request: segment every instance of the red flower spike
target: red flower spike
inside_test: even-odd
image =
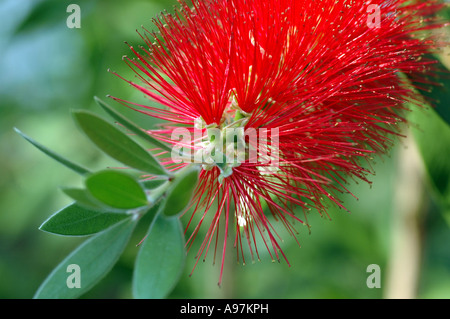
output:
[[[392,143],[389,135],[398,135],[397,123],[405,121],[401,114],[406,108],[405,103],[420,100],[398,73],[405,73],[420,82],[421,73],[429,71],[431,63],[423,55],[439,46],[435,40],[421,40],[424,32],[442,26],[430,18],[417,16],[433,14],[443,6],[434,1],[414,2],[403,0],[354,1],[344,0],[272,0],[264,1],[242,0],[195,0],[190,8],[183,0],[174,14],[165,14],[155,21],[159,33],[142,32],[141,37],[148,48],[130,48],[136,58],[123,57],[143,83],[127,82],[153,100],[167,107],[162,109],[114,99],[145,114],[169,121],[159,129],[148,132],[163,141],[176,145],[180,140],[172,140],[172,133],[182,127],[193,136],[200,133],[185,146],[200,156],[203,167],[192,204],[193,212],[186,229],[190,227],[195,215],[200,215],[200,220],[188,238],[187,245],[191,246],[214,203],[217,205],[203,242],[197,254],[198,259],[206,257],[212,245],[217,252],[220,222],[225,223],[219,284],[222,279],[227,238],[232,221],[236,229],[234,244],[238,260],[245,262],[242,242],[247,243],[252,260],[260,256],[256,238],[260,236],[272,259],[287,259],[278,243],[279,238],[273,221],[281,222],[295,239],[296,233],[293,223],[299,222],[308,225],[306,212],[314,208],[326,215],[325,198],[344,208],[334,193],[348,192],[344,185],[349,178],[366,181],[369,172],[360,165],[375,154],[384,153]],[[240,132],[232,143],[219,148],[213,130],[223,137],[232,128]],[[163,162],[173,171],[187,165],[169,158]],[[267,141],[257,145],[244,132],[255,129],[258,142]],[[229,153],[244,156],[242,161],[229,161]],[[213,149],[225,159],[225,164],[212,158]],[[296,206],[304,210],[304,220],[294,213]],[[266,216],[269,210],[273,218]],[[234,149],[243,146],[240,152]]]

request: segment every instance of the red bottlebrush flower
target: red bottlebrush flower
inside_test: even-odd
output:
[[[377,153],[384,153],[392,143],[389,135],[398,134],[397,123],[405,121],[402,115],[406,102],[416,100],[416,96],[398,74],[403,73],[413,76],[427,70],[432,62],[423,57],[437,43],[415,36],[440,25],[418,17],[416,13],[431,13],[441,8],[436,2],[418,3],[402,0],[355,1],[333,0],[312,1],[306,0],[205,0],[194,1],[191,8],[184,1],[174,14],[166,14],[155,20],[159,33],[144,32],[141,36],[148,47],[131,48],[137,59],[124,58],[143,83],[128,82],[152,100],[166,107],[160,108],[114,99],[145,114],[168,121],[161,129],[148,131],[159,139],[176,145],[180,140],[172,134],[181,127],[196,137],[186,143],[185,149],[192,149],[191,157],[199,154],[203,167],[192,203],[194,214],[201,214],[200,220],[187,241],[191,245],[209,212],[214,215],[197,256],[206,256],[212,244],[216,250],[220,222],[225,223],[224,236],[228,236],[232,222],[235,228],[235,247],[245,263],[242,244],[247,241],[252,259],[259,258],[256,236],[260,236],[273,259],[284,257],[272,219],[265,215],[267,211],[295,237],[294,221],[307,224],[306,212],[313,209],[326,214],[326,208],[321,199],[326,198],[343,208],[335,193],[347,191],[344,185],[349,177],[367,181],[367,170],[360,164]],[[238,132],[231,142],[219,145],[231,128]],[[186,162],[178,163],[172,158],[165,163],[174,170],[190,164]],[[251,129],[255,130],[259,144],[255,145],[247,133]],[[305,213],[301,218],[294,213],[294,207],[301,207]],[[222,251],[221,281],[226,244],[225,240]],[[224,159],[224,163],[211,157],[214,152]],[[241,156],[241,160],[229,161],[229,155]],[[262,129],[273,134],[264,137]]]

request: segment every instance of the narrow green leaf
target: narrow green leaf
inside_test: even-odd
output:
[[[154,157],[117,127],[111,124],[100,117],[90,112],[84,111],[74,111],[73,115],[78,125],[94,144],[107,154],[122,163],[136,169],[156,175],[167,175],[166,171]]]
[[[48,156],[52,158],[67,167],[71,169],[77,173],[83,175],[89,174],[90,172],[89,170],[77,164],[76,164],[62,156],[56,153],[44,146],[34,140],[16,128],[13,129],[26,140],[30,143]]]
[[[442,205],[442,211],[445,213],[450,211],[450,126],[440,117],[436,113],[432,108],[426,112],[412,112],[410,119],[418,128],[413,130],[413,133],[435,193],[439,201]]]
[[[185,168],[177,174],[173,183],[167,192],[167,198],[162,212],[166,216],[173,216],[182,213],[186,208],[190,202],[192,196],[197,184],[198,180],[199,171],[197,166],[192,165]]]
[[[134,133],[138,136],[146,140],[154,146],[166,151],[171,152],[172,148],[168,145],[154,138],[143,130],[137,125],[133,122],[125,117],[110,106],[106,103],[98,98],[99,97],[94,97],[95,101],[112,117],[121,124]]]
[[[132,209],[148,205],[147,197],[140,183],[128,174],[114,170],[104,170],[90,175],[85,181],[87,189],[94,198],[111,207],[122,209]]]
[[[159,213],[150,227],[148,236],[140,247],[135,266],[133,277],[133,294],[135,298],[161,299],[167,296],[177,283],[184,267],[186,254],[184,246],[185,241],[179,218],[172,218],[168,219]]]
[[[146,189],[154,189],[162,185],[167,182],[167,179],[154,179],[150,180],[143,180],[139,182],[143,185],[143,187]]]
[[[14,35],[20,35],[25,32],[34,31],[38,29],[43,27],[48,28],[57,27],[65,23],[66,16],[61,14],[61,12],[66,12],[67,4],[58,0],[48,0],[46,1],[35,1],[31,3],[32,7],[30,10],[27,10],[27,14],[21,21],[17,26],[14,32]]]
[[[134,228],[137,222],[131,218],[125,220],[110,228],[88,239],[63,260],[50,274],[41,285],[33,298],[46,299],[62,299],[77,298],[89,290],[108,273],[117,261],[127,244]],[[74,285],[80,283],[80,288]]]
[[[67,236],[82,236],[94,234],[104,230],[130,216],[131,215],[125,214],[111,213],[94,211],[83,208],[75,204],[71,204],[60,210],[51,216],[40,226],[40,230],[51,233]]]
[[[420,87],[420,89],[417,89],[422,95],[427,103],[434,108],[437,113],[446,123],[448,125],[450,125],[450,77],[448,76],[449,72],[447,68],[440,62],[438,58],[434,56],[430,54],[425,57],[435,60],[437,62],[433,66],[434,70],[432,78],[426,79],[431,83],[437,83],[435,84],[429,84],[417,83],[413,81],[412,82],[416,87]]]
[[[64,193],[77,202],[78,205],[91,210],[98,211],[102,211],[106,209],[106,208],[101,202],[97,200],[92,196],[88,190],[84,189],[74,188],[69,188],[65,187],[61,189]]]

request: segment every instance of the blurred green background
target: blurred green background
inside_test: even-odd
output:
[[[134,0],[130,1],[106,0],[77,0],[82,16],[80,30],[66,27],[67,7],[73,1],[0,0],[0,298],[31,298],[50,271],[84,239],[60,237],[39,231],[37,227],[54,212],[71,202],[58,188],[80,184],[80,177],[48,158],[14,133],[14,126],[52,149],[90,167],[100,168],[110,164],[75,127],[70,115],[70,109],[83,108],[101,112],[92,99],[94,95],[104,98],[108,94],[135,101],[144,101],[144,97],[108,71],[108,67],[129,79],[134,76],[120,57],[131,52],[125,43],[138,44],[142,42],[135,30],[143,25],[149,29],[154,28],[151,19],[163,9],[171,10],[176,0]],[[371,178],[373,185],[350,183],[349,187],[358,200],[346,194],[343,199],[350,212],[331,208],[328,213],[333,221],[312,212],[308,217],[313,232],[298,224],[300,249],[293,238],[286,235],[281,245],[289,259],[291,268],[284,261],[273,263],[261,245],[261,261],[243,266],[236,263],[235,250],[229,249],[222,288],[217,286],[221,261],[212,266],[212,252],[205,263],[200,262],[190,278],[189,274],[195,262],[196,249],[201,241],[189,252],[185,271],[170,297],[175,298],[387,298],[391,297],[450,298],[450,229],[445,219],[449,197],[435,195],[435,185],[426,175],[410,182],[408,178],[414,177],[422,161],[414,162],[414,147],[398,140],[390,154],[371,163],[377,174]],[[124,254],[111,272],[83,298],[131,298],[131,279],[137,244],[146,233],[143,227],[136,232]],[[416,125],[416,135],[429,137],[424,145],[435,143],[443,169],[437,175],[448,192],[449,171],[448,126],[432,112],[419,111],[419,116],[428,120],[431,125]],[[381,270],[381,288],[368,288],[366,282],[370,274],[366,270],[369,264],[378,264]],[[123,112],[144,127],[150,128],[153,123],[151,119],[122,108]],[[401,212],[417,199],[420,207]],[[426,127],[442,128],[435,133],[426,135]],[[231,235],[229,248],[235,239]],[[411,272],[411,278],[401,276]]]

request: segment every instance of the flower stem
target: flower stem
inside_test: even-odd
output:
[[[400,149],[399,160],[399,172],[397,178],[396,190],[392,226],[392,239],[391,250],[388,262],[388,270],[386,283],[385,298],[392,299],[412,299],[417,298],[420,273],[420,268],[422,256],[423,238],[422,226],[427,202],[424,190],[423,169],[419,154],[411,134],[408,134],[405,147]]]

